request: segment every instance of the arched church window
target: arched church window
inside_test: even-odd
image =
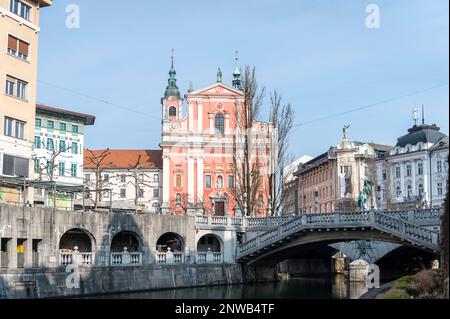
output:
[[[175,106],[171,106],[169,109],[169,116],[172,117],[176,117],[177,115],[177,110]]]
[[[222,189],[224,184],[223,183],[223,178],[222,176],[218,176],[217,179],[217,187],[218,189]]]
[[[181,194],[179,193],[177,194],[176,195],[176,204],[177,206],[181,206],[181,200],[182,202]]]
[[[215,116],[215,126],[216,132],[223,134],[224,134],[224,116],[220,113]]]

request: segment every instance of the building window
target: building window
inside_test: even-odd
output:
[[[407,165],[406,173],[407,177],[411,177],[412,173],[412,167],[411,165]]]
[[[34,139],[34,148],[39,149],[43,148],[42,147],[41,142],[42,144],[41,139],[41,137],[39,136],[35,136]]]
[[[419,184],[418,187],[418,194],[421,198],[423,196],[424,190],[423,184]]]
[[[229,175],[228,178],[228,188],[233,189],[234,187],[234,176]]]
[[[35,126],[37,127],[41,127],[42,124],[42,120],[40,118],[36,118],[35,122]]]
[[[77,164],[72,164],[71,167],[71,176],[73,177],[77,177]]]
[[[31,21],[31,6],[30,6],[23,2],[18,0],[10,0],[10,11],[15,14],[29,21]]]
[[[78,133],[79,131],[79,127],[75,125],[72,125],[72,133]]]
[[[60,123],[60,130],[64,132],[65,132],[67,127],[65,123]]]
[[[176,117],[177,115],[177,108],[175,106],[171,106],[169,109],[169,117]]]
[[[139,174],[139,177],[138,178],[140,182],[144,182],[145,176],[144,174]]]
[[[52,163],[47,161],[47,174],[51,176],[52,175],[53,175],[54,168]]]
[[[418,163],[418,175],[423,175],[423,163]]]
[[[74,142],[72,144],[72,154],[78,154],[78,143]]]
[[[5,117],[4,120],[4,135],[20,139],[25,139],[25,122],[14,119],[13,118]]]
[[[218,176],[217,179],[217,187],[218,189],[222,189],[224,185],[223,181],[223,177],[222,176]]]
[[[60,162],[59,165],[59,176],[65,176],[65,164],[64,162]]]
[[[437,161],[437,172],[441,173],[442,171],[442,161]]]
[[[182,197],[180,193],[177,193],[176,196],[176,204],[177,206],[181,206],[182,202]]]
[[[67,148],[66,141],[62,140],[60,140],[59,144],[59,148],[60,152],[66,152],[67,150]]]
[[[8,54],[9,54],[24,60],[28,60],[29,52],[29,44],[11,35],[8,35],[8,46],[7,50]]]
[[[122,174],[120,178],[121,183],[126,183],[126,175]]]
[[[140,188],[139,187],[138,194],[139,199],[140,198],[144,198],[144,193],[145,195],[144,189]]]
[[[396,189],[396,197],[399,198],[402,196],[402,192],[400,187],[398,186]]]
[[[109,174],[104,174],[103,178],[104,182],[109,182],[110,177]]]
[[[84,177],[84,181],[86,182],[90,182],[90,174],[85,174]]]
[[[211,189],[212,187],[212,176],[210,175],[206,175],[205,179],[206,178],[205,186],[207,189]]]
[[[176,174],[175,177],[175,187],[180,188],[182,187],[182,175],[180,174]]]
[[[34,162],[34,172],[36,173],[40,173],[40,159],[35,159]]]
[[[408,198],[411,198],[412,194],[412,187],[413,186],[409,185],[407,187],[407,194]]]
[[[400,178],[401,176],[401,171],[400,167],[396,167],[395,170],[395,174],[396,178]]]
[[[154,182],[159,182],[159,174],[154,174],[154,180],[153,178]]]
[[[49,121],[51,120],[47,121],[47,128],[50,129],[54,129],[54,121]]]
[[[383,169],[382,174],[383,181],[384,180],[388,179],[387,178],[387,173],[386,169]]]
[[[159,198],[160,196],[159,189],[153,189],[153,197],[155,198]]]
[[[54,151],[54,143],[53,139],[49,138],[47,140],[47,150],[50,151]]]
[[[438,183],[437,186],[437,190],[438,196],[443,196],[443,185],[442,183]]]
[[[121,190],[120,188],[120,197],[122,198],[126,198],[126,189],[122,188]]]
[[[215,125],[216,133],[224,134],[224,116],[220,113],[215,116]]]

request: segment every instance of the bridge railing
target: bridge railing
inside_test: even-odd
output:
[[[302,229],[326,227],[332,228],[361,227],[373,227],[394,235],[402,239],[407,240],[415,244],[434,249],[438,246],[439,240],[439,234],[407,220],[401,218],[399,214],[389,214],[377,211],[360,211],[358,212],[341,212],[329,213],[305,214],[299,217],[289,219],[278,227],[268,231],[238,246],[238,257],[263,248],[275,242],[294,234]],[[425,215],[429,214],[427,218],[437,218],[437,211],[427,211]],[[409,212],[408,216],[414,219],[413,213]]]

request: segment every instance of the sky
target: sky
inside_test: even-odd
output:
[[[53,6],[41,10],[41,23],[38,83],[38,103],[94,115],[97,119],[95,125],[86,129],[86,147],[94,149],[158,149],[161,138],[161,101],[167,82],[172,47],[174,51],[178,83],[183,95],[192,81],[195,90],[215,84],[217,67],[222,67],[225,83],[231,85],[235,52],[239,51],[240,64],[255,66],[259,84],[269,91],[279,89],[285,103],[291,103],[295,112],[294,127],[290,136],[290,150],[293,156],[318,155],[342,140],[342,127],[350,125],[350,139],[392,145],[413,125],[412,114],[414,108],[424,104],[427,124],[436,123],[446,135],[449,130],[449,33],[449,0],[288,0],[237,0],[217,1],[199,0],[183,1],[137,0],[129,1],[55,0]],[[66,27],[66,7],[71,4],[77,5],[80,11],[80,29]],[[369,15],[366,9],[370,3],[379,7],[379,28],[367,28],[366,21]],[[268,95],[260,120],[268,120]]]

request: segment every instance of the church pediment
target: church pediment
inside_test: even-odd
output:
[[[195,91],[188,94],[188,96],[230,96],[243,97],[243,92],[241,91],[228,86],[221,83],[217,83],[213,85],[206,88]]]

